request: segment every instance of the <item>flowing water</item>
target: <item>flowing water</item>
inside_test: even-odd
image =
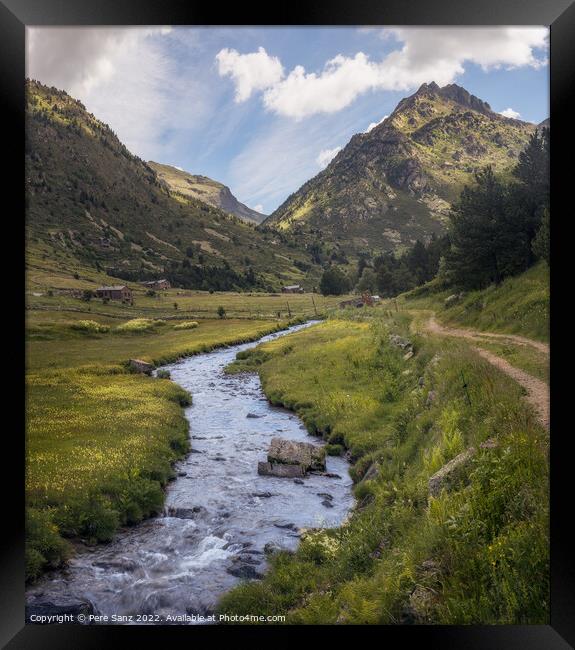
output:
[[[192,393],[193,405],[185,410],[190,426],[192,452],[175,466],[178,478],[168,486],[164,514],[119,533],[112,543],[83,551],[73,558],[66,569],[47,576],[28,592],[28,604],[52,603],[56,606],[88,601],[97,613],[113,616],[155,615],[161,623],[169,616],[209,614],[221,595],[243,579],[258,579],[266,569],[266,550],[275,547],[293,549],[297,546],[301,529],[342,524],[353,504],[347,463],[343,458],[327,457],[327,470],[340,478],[312,475],[299,480],[257,476],[258,460],[264,460],[272,436],[321,444],[320,440],[309,435],[297,416],[287,410],[270,405],[263,394],[257,374],[226,375],[223,371],[238,352],[311,325],[307,323],[263,337],[256,343],[238,345],[191,357],[164,367],[170,371],[172,380]]]

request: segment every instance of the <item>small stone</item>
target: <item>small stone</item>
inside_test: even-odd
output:
[[[458,455],[446,464],[428,480],[428,484],[429,494],[432,496],[438,496],[442,488],[446,486],[457,470],[468,462],[476,452],[475,448],[471,447]]]
[[[261,579],[262,575],[256,571],[254,567],[248,564],[244,564],[236,567],[231,567],[226,570],[232,576],[244,579]]]
[[[130,359],[128,363],[130,369],[134,372],[144,374],[151,375],[156,366],[152,364],[139,359]]]
[[[362,478],[360,482],[367,481],[375,479],[378,475],[379,473],[379,467],[376,463],[372,463],[367,470]]]
[[[167,516],[182,519],[192,519],[201,512],[205,510],[202,506],[192,506],[194,507],[188,508],[169,507],[167,510]]]
[[[269,542],[265,544],[264,549],[264,553],[268,555],[272,555],[279,552],[283,551],[284,549],[276,543],[274,542]]]

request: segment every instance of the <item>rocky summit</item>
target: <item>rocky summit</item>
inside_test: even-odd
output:
[[[454,83],[440,88],[436,83],[424,84],[412,95],[401,100],[392,114],[368,132],[356,134],[323,171],[306,183],[286,200],[263,224],[276,229],[296,234],[306,241],[336,241],[347,255],[365,251],[397,250],[411,245],[416,241],[444,231],[449,208],[465,184],[471,181],[475,171],[486,165],[492,165],[496,171],[504,175],[509,174],[536,125],[503,116],[493,111],[489,105]]]

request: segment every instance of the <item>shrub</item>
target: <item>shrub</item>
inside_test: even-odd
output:
[[[194,321],[185,321],[175,325],[173,328],[175,330],[182,330],[193,329],[197,327],[198,327],[198,322]]]
[[[137,334],[149,332],[162,325],[166,322],[143,318],[137,318],[128,321],[116,327],[114,331],[121,333]]]
[[[162,379],[169,379],[171,378],[170,371],[169,371],[165,369],[161,369],[157,371],[156,376],[157,378]]]
[[[105,333],[110,330],[109,326],[101,324],[95,321],[91,320],[80,320],[70,325],[70,328],[74,330],[79,331],[90,333]]]
[[[344,447],[340,444],[326,444],[325,448],[327,455],[334,456],[341,456],[344,451]]]
[[[218,315],[220,319],[224,319],[226,316],[226,312],[223,306],[220,305],[217,310]]]
[[[120,523],[118,513],[111,505],[110,501],[101,495],[94,493],[83,499],[79,498],[70,504],[63,507],[56,513],[55,518],[63,534],[69,537],[83,537],[90,543],[105,542],[111,540]]]
[[[26,512],[26,549],[25,553],[26,573],[26,580],[33,580],[39,576],[45,568],[56,568],[65,560],[69,553],[69,545],[60,537],[58,528],[52,520],[50,512],[29,508]]]

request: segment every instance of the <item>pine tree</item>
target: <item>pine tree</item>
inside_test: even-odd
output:
[[[448,268],[459,285],[468,288],[482,288],[494,282],[499,283],[503,277],[501,268],[502,258],[499,227],[505,210],[505,194],[503,185],[497,180],[491,167],[489,166],[475,174],[475,185],[464,187],[458,203],[454,205],[450,215],[451,223],[451,249],[447,256]]]
[[[548,265],[550,264],[550,220],[549,211],[545,208],[540,227],[532,243],[532,250],[536,257],[540,259],[545,259]]]

